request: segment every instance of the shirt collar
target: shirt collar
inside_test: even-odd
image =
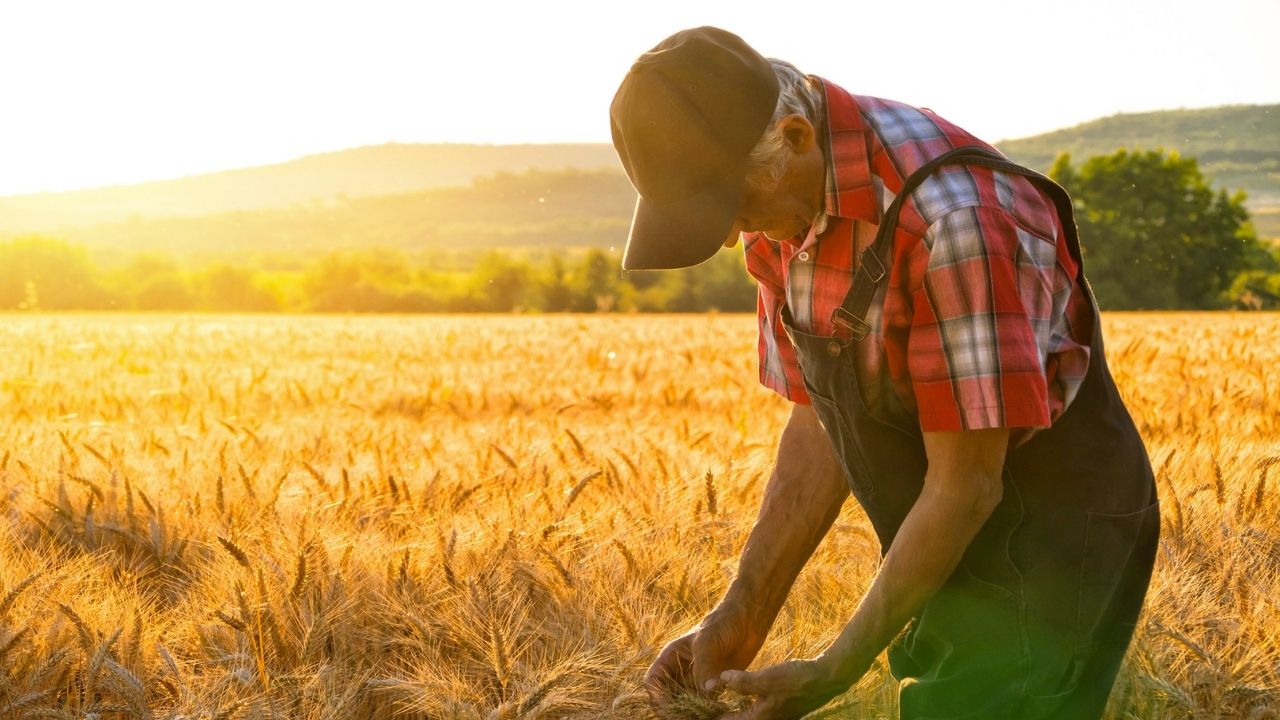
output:
[[[834,83],[818,77],[824,96],[825,121],[822,128],[827,173],[824,215],[864,221],[877,224],[881,214],[871,173],[869,149],[871,142],[870,131],[863,118],[855,97]],[[825,225],[825,217],[819,219],[819,225]]]

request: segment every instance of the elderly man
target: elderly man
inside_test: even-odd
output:
[[[798,718],[851,687],[887,646],[904,718],[1099,718],[1134,629],[1154,561],[1159,520],[1150,461],[1106,367],[1097,307],[1084,278],[1070,202],[1061,188],[928,110],[850,93],[835,84],[762,57],[732,33],[707,27],[678,32],[638,59],[617,91],[610,111],[615,148],[640,195],[624,257],[627,270],[692,266],[742,239],[749,271],[758,281],[760,381],[793,403],[760,511],[729,590],[701,624],[663,649],[644,680],[660,715],[674,692],[735,690],[753,699],[733,720]],[[747,672],[800,569],[853,492],[882,544],[883,564],[851,620],[822,655]]]

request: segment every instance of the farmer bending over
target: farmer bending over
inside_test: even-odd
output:
[[[614,146],[640,195],[622,265],[629,270],[694,266],[741,239],[749,272],[758,282],[760,381],[793,403],[758,516],[727,594],[700,625],[664,648],[644,679],[658,713],[675,691],[732,689],[754,698],[733,720],[798,718],[851,687],[886,647],[904,718],[1099,718],[1142,607],[1156,548],[1159,520],[1149,458],[1106,366],[1097,307],[1084,278],[1070,201],[1060,187],[930,111],[851,92],[781,61],[765,59],[732,33],[708,27],[678,32],[635,61],[610,107]],[[883,564],[852,619],[820,656],[748,671],[796,577],[852,492],[870,520],[881,544]]]

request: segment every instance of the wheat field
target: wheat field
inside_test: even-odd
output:
[[[661,645],[701,619],[725,589],[754,516],[788,408],[756,383],[754,318],[743,316],[282,317],[278,316],[7,315],[0,325],[0,720],[12,718],[325,718],[648,718],[639,679]],[[1280,718],[1280,316],[1243,314],[1130,314],[1104,318],[1111,366],[1149,447],[1163,496],[1164,532],[1148,606],[1109,711],[1109,718]],[[879,556],[869,527],[852,501],[791,592],[758,663],[816,654],[836,635],[871,579]],[[895,683],[881,663],[821,717],[893,717]]]

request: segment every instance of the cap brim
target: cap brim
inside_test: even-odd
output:
[[[622,263],[624,270],[657,270],[683,268],[699,264],[711,258],[724,243],[732,229],[745,192],[745,177],[734,177],[703,193],[674,203],[655,204],[642,198],[638,199]]]

